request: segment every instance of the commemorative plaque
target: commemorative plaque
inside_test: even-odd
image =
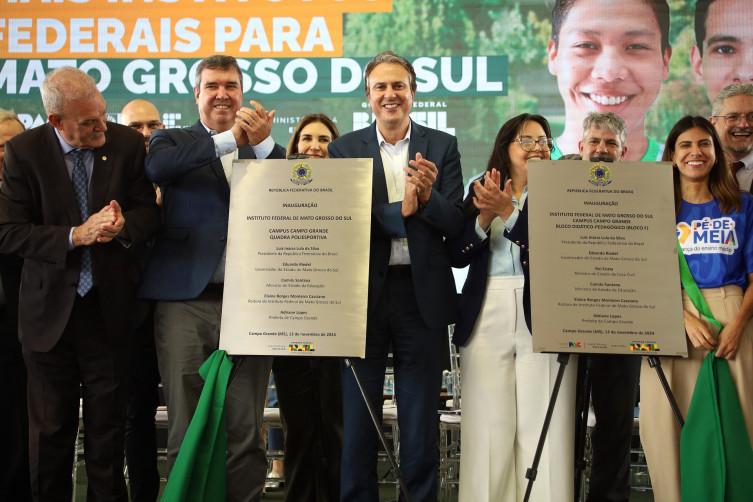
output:
[[[372,182],[372,159],[298,159],[294,160],[247,160],[234,162],[233,167],[220,347],[232,354],[364,357],[365,348]]]
[[[530,162],[528,171],[529,195],[528,199],[532,322],[534,350],[539,352],[604,353],[646,355],[687,355],[679,272],[671,164],[662,162],[595,162],[571,160]]]

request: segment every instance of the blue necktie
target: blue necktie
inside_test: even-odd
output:
[[[89,218],[88,197],[88,178],[84,158],[86,151],[81,149],[74,149],[69,152],[74,160],[74,164],[71,177],[74,191],[79,208],[79,212],[82,223],[86,222]],[[90,291],[93,286],[93,281],[91,252],[89,246],[84,246],[82,250],[82,258],[79,282],[77,289],[78,294],[83,297]]]

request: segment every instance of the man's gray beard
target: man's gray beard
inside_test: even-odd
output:
[[[730,148],[730,150],[736,153],[745,154],[749,154],[752,150],[753,152],[753,141],[752,143],[746,146],[742,147],[734,147]]]

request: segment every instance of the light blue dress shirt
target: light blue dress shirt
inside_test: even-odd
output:
[[[476,220],[476,233],[483,240],[490,238],[490,260],[488,271],[488,276],[514,276],[523,275],[523,270],[520,261],[520,247],[508,240],[504,235],[504,231],[512,229],[516,222],[522,207],[527,197],[527,185],[519,201],[513,195],[513,203],[514,209],[507,221],[502,221],[501,218],[494,218],[490,226],[492,231],[488,234],[481,228],[478,222],[478,217]]]

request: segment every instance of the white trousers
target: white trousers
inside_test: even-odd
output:
[[[528,482],[524,474],[532,464],[559,365],[556,354],[532,353],[532,337],[526,327],[522,305],[523,277],[489,277],[485,296],[479,317],[467,344],[460,348],[462,384],[461,460],[459,502],[515,502],[523,500]],[[533,487],[530,500],[545,502],[572,500],[573,492],[574,404],[577,358],[571,358],[564,375]]]

